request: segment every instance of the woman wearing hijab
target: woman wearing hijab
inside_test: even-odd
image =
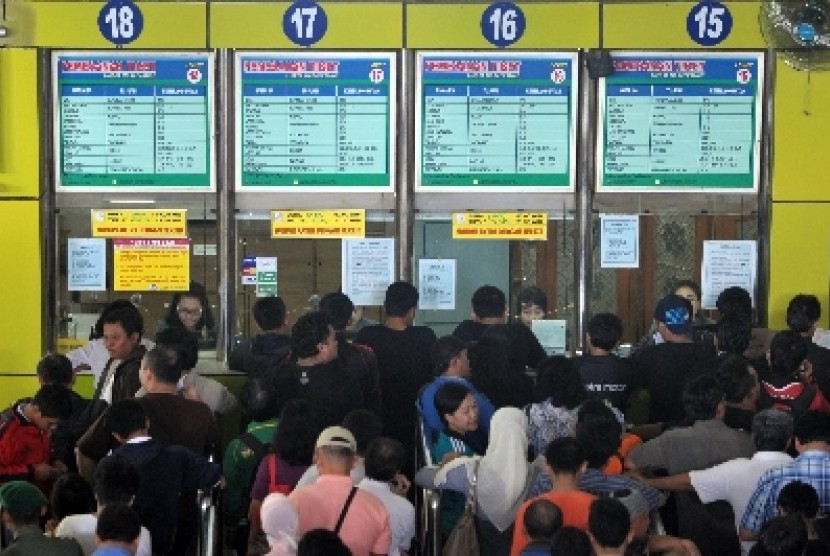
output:
[[[295,556],[297,549],[298,513],[285,494],[279,493],[272,493],[267,496],[262,503],[261,510],[261,516],[262,526],[271,549],[266,556]]]
[[[508,407],[497,410],[491,422],[489,443],[484,456],[458,457],[440,467],[425,467],[416,474],[415,482],[423,487],[452,490],[466,494],[478,459],[476,524],[482,554],[497,556],[509,554],[513,531],[513,525],[519,506],[525,500],[536,475],[544,469],[543,457],[531,463],[527,463],[527,419],[524,413],[516,408]]]

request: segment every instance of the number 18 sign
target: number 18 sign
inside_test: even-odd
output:
[[[129,0],[109,0],[99,12],[97,23],[100,31],[104,38],[118,46],[129,44],[139,37],[143,29],[143,16],[137,5]]]

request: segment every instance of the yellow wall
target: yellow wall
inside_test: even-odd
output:
[[[41,316],[41,303],[42,293],[39,185],[38,111],[36,102],[37,84],[37,52],[33,49],[0,50],[0,220],[2,227],[0,234],[0,259],[4,266],[0,288],[0,373],[31,373],[41,354],[42,321]],[[30,376],[20,380],[3,377],[0,397],[6,401],[21,394],[30,394],[34,379]]]
[[[0,374],[30,372],[41,351],[42,307],[39,205],[39,162],[37,52],[34,48],[111,48],[100,36],[95,19],[103,3],[18,0],[8,3],[9,46],[0,49],[0,216],[4,225],[0,240],[0,255],[6,264],[0,296]],[[830,121],[830,73],[813,72],[809,77],[780,63],[776,66],[772,205],[769,321],[774,328],[783,325],[783,311],[790,296],[801,291],[818,294],[829,314],[828,289],[830,282],[830,179],[826,163]],[[550,2],[520,3],[528,19],[527,31],[514,49],[597,47],[601,34],[605,48],[699,48],[686,34],[685,19],[694,2],[667,2],[613,3],[604,5],[604,27],[600,30],[598,2]],[[491,48],[480,35],[479,20],[487,3],[450,4],[381,2],[338,3],[322,1],[330,19],[328,35],[313,48]],[[144,1],[139,4],[145,16],[145,33],[127,48],[298,48],[287,41],[281,31],[281,17],[289,2],[170,2]],[[765,48],[758,27],[759,2],[730,2],[735,25],[729,38],[719,47],[728,49]],[[0,405],[32,387],[32,379],[0,379]]]

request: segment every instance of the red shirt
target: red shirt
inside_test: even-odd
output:
[[[588,516],[591,503],[595,500],[595,495],[580,491],[570,491],[564,492],[550,491],[537,497],[527,500],[519,507],[515,523],[510,555],[517,556],[525,547],[530,542],[530,538],[525,534],[524,525],[524,515],[527,508],[532,502],[540,498],[549,500],[559,507],[562,513],[563,525],[576,527],[587,532],[588,526]]]
[[[26,419],[21,410],[30,400],[21,400],[3,412],[0,416],[0,484],[13,480],[33,480],[33,465],[51,462],[51,445],[48,433],[42,430]]]

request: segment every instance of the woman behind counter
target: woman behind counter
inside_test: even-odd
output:
[[[197,337],[200,350],[209,349],[215,349],[216,345],[215,323],[204,286],[197,282],[191,280],[189,291],[174,294],[167,315],[159,324],[157,333],[168,328],[183,328],[191,332]]]

